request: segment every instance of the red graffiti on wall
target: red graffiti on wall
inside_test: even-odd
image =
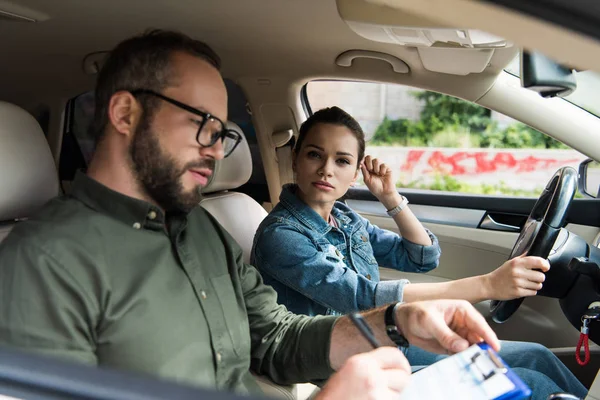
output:
[[[425,150],[410,150],[407,155],[405,164],[401,166],[401,170],[406,171],[412,171],[412,170],[416,164],[418,164],[421,158],[425,152]]]
[[[458,151],[451,153],[439,151],[427,152],[423,150],[410,150],[407,155],[406,161],[401,167],[401,171],[411,171],[419,164],[428,166],[424,172],[437,172],[452,175],[466,175],[504,171],[512,171],[516,173],[531,172],[544,169],[555,169],[568,164],[581,162],[578,158],[560,159],[549,157],[539,157],[532,155],[520,158],[515,157],[511,152],[495,152],[497,153],[478,151]]]

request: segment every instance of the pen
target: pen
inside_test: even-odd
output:
[[[350,319],[362,334],[372,346],[374,348],[382,347],[377,340],[373,332],[367,323],[361,315],[357,313],[352,313],[348,315]]]

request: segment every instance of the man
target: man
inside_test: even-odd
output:
[[[38,215],[18,225],[0,247],[0,344],[62,357],[90,364],[141,371],[184,382],[246,393],[257,389],[249,369],[282,383],[327,379],[335,370],[339,370],[320,394],[324,398],[349,398],[375,394],[385,396],[397,395],[408,379],[410,369],[400,350],[390,347],[363,354],[370,346],[347,318],[296,316],[277,304],[275,292],[263,283],[256,270],[242,261],[241,249],[220,225],[197,204],[216,162],[231,153],[240,139],[235,133],[226,131],[227,99],[217,56],[207,45],[173,32],[156,31],[124,41],[115,48],[99,75],[96,90],[96,114],[94,130],[99,141],[86,175],[80,172],[73,183],[72,194],[49,202]],[[498,349],[498,339],[482,317],[464,301],[437,301],[386,307],[363,314],[381,343],[393,346],[406,340],[419,346],[437,352],[457,352],[483,339]],[[383,321],[398,327],[388,338]]]

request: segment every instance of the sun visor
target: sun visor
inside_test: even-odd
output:
[[[467,75],[471,73],[482,73],[488,65],[494,53],[494,49],[476,49],[454,48],[432,47],[416,47],[425,69],[430,71],[456,75]]]
[[[401,46],[416,47],[424,68],[429,71],[457,75],[464,75],[483,72],[489,64],[496,50],[513,47],[513,43],[501,37],[480,30],[455,28],[437,25],[433,21],[428,21],[386,6],[363,0],[337,0],[339,14],[346,23],[356,34],[371,41],[395,44]]]
[[[512,43],[502,38],[477,30],[459,29],[408,27],[382,25],[360,22],[346,21],[350,28],[362,37],[373,41],[397,44],[398,45],[416,47],[425,69],[435,72],[459,75],[464,75],[483,72],[488,65],[496,49],[512,47]]]
[[[346,20],[345,21],[352,30],[359,35],[367,39],[378,42],[393,43],[406,46],[421,46],[430,47],[436,45],[440,45],[453,46],[467,48],[500,48],[507,47],[511,45],[507,40],[479,30],[438,28],[408,27],[388,25]]]

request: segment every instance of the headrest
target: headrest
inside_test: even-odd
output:
[[[252,172],[252,162],[250,150],[248,143],[240,127],[232,122],[227,122],[227,128],[234,130],[240,134],[242,139],[233,152],[228,157],[216,162],[214,171],[209,182],[203,190],[203,193],[209,193],[226,190],[234,189],[244,184],[250,179]]]
[[[42,130],[34,117],[24,110],[12,104],[0,101],[0,221],[7,221],[30,216],[33,212],[59,193],[59,184],[56,166],[47,141]]]

